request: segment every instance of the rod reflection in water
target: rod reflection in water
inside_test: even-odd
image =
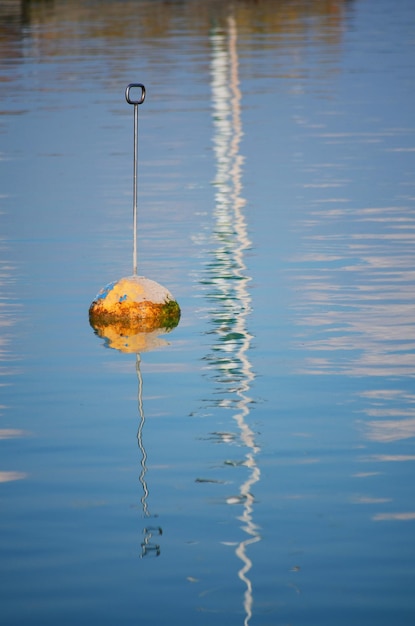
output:
[[[143,430],[145,422],[145,418],[143,406],[143,383],[140,365],[140,356],[137,352],[136,357],[136,369],[138,381],[138,408],[140,420],[137,435],[138,446],[141,453],[141,470],[139,480],[142,486],[143,492],[141,499],[141,503],[144,517],[149,519],[151,516],[149,510],[147,501],[149,494],[146,478],[147,468],[146,464],[147,458],[147,454],[143,442]],[[151,555],[160,556],[160,545],[152,541],[153,535],[161,535],[162,531],[161,527],[148,525],[143,530],[144,538],[141,544],[141,557]]]
[[[252,401],[248,394],[255,376],[249,358],[252,337],[247,328],[247,318],[251,309],[251,299],[248,285],[250,281],[244,259],[245,252],[251,245],[243,212],[245,201],[242,196],[242,170],[243,158],[239,151],[242,135],[241,110],[241,95],[238,75],[237,32],[235,19],[229,16],[226,31],[215,30],[211,36],[212,55],[211,68],[215,156],[217,161],[214,235],[215,241],[214,260],[208,265],[206,282],[210,290],[208,296],[214,305],[211,311],[211,318],[218,341],[212,346],[212,353],[207,357],[215,371],[214,377],[220,399],[216,405],[236,411],[233,417],[238,427],[241,442],[247,450],[243,461],[227,464],[241,466],[248,469],[248,477],[240,486],[238,494],[227,499],[227,504],[243,506],[243,513],[237,518],[243,522],[242,529],[249,537],[239,543],[235,551],[242,564],[238,576],[245,585],[244,602],[245,626],[249,623],[252,616],[253,591],[249,573],[253,565],[247,550],[250,545],[260,540],[258,528],[253,521],[254,503],[252,488],[260,480],[260,471],[255,458],[259,451],[253,431],[247,421]],[[233,440],[222,433],[223,441]]]

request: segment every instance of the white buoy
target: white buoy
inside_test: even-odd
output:
[[[134,164],[133,187],[133,275],[125,277],[109,284],[100,291],[89,308],[89,319],[91,325],[99,335],[108,337],[108,333],[113,337],[118,334],[121,342],[126,336],[130,337],[141,333],[149,333],[157,330],[168,331],[178,325],[180,318],[180,307],[171,294],[166,288],[154,281],[137,274],[137,175],[138,153],[138,106],[144,102],[146,91],[144,86],[140,83],[132,83],[127,86],[125,96],[128,103],[134,105]],[[131,89],[140,89],[140,95],[138,99],[132,99]]]

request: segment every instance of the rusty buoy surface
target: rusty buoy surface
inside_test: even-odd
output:
[[[100,291],[89,308],[89,318],[91,326],[100,334],[107,327],[111,327],[121,335],[126,334],[131,335],[139,333],[148,333],[158,329],[171,330],[180,322],[180,307],[168,290],[156,282],[142,276],[132,275],[109,284]]]

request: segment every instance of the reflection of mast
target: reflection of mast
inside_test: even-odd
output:
[[[239,88],[236,23],[231,15],[228,19],[228,35],[217,32],[212,35],[213,56],[212,61],[212,90],[215,132],[214,141],[217,164],[215,216],[216,220],[215,233],[218,244],[211,270],[211,282],[215,292],[211,295],[223,306],[214,311],[214,320],[220,343],[214,346],[215,365],[218,370],[217,380],[226,394],[230,393],[235,397],[222,399],[219,405],[225,407],[234,406],[237,412],[234,417],[240,432],[240,437],[247,450],[244,461],[238,464],[246,467],[249,472],[247,479],[241,484],[238,496],[228,498],[228,504],[243,504],[243,513],[239,518],[243,523],[242,529],[249,537],[236,548],[236,555],[243,563],[238,575],[246,586],[244,597],[245,626],[247,626],[252,615],[253,595],[251,582],[248,576],[252,563],[247,553],[248,546],[260,540],[258,530],[252,519],[254,499],[250,490],[260,478],[260,471],[256,463],[256,455],[259,449],[255,443],[254,434],[246,420],[250,410],[251,398],[247,395],[254,376],[248,354],[252,338],[248,331],[246,322],[250,309],[251,299],[248,288],[249,279],[244,261],[244,252],[250,245],[245,218],[242,212],[245,202],[241,195],[242,189],[241,177],[243,158],[239,151],[242,134],[241,113],[241,93]]]
[[[147,500],[149,493],[145,477],[147,470],[146,464],[147,456],[142,437],[145,420],[142,397],[143,382],[140,367],[140,356],[137,352],[136,357],[136,369],[138,380],[138,407],[140,419],[137,435],[138,446],[142,455],[141,462],[141,471],[139,479],[143,489],[143,494],[141,501],[144,517],[148,519],[151,515],[148,508]],[[157,556],[160,554],[160,546],[151,541],[153,534],[161,535],[163,530],[159,527],[155,527],[147,526],[144,530],[144,539],[141,544],[142,552],[141,556],[143,557],[151,553]]]

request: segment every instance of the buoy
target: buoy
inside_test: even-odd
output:
[[[130,349],[122,351],[140,352],[141,350],[131,349],[134,342],[131,337],[136,337],[135,344],[145,346],[144,339],[139,337],[142,333],[167,332],[173,329],[179,323],[181,311],[178,304],[168,289],[154,281],[137,274],[137,174],[138,152],[138,106],[144,102],[146,91],[144,85],[140,83],[132,83],[127,86],[125,96],[128,103],[134,105],[134,165],[133,188],[133,275],[124,277],[105,286],[98,294],[90,306],[89,311],[89,322],[99,336],[106,338],[110,347],[123,346],[123,342],[127,336]],[[136,89],[140,90],[139,98],[133,99],[131,91]]]
[[[124,327],[132,330],[150,332],[158,328],[172,329],[177,325],[180,317],[180,308],[169,291],[154,281],[141,276],[134,276],[125,277],[104,287],[96,297],[91,305],[89,313],[92,326],[120,324]]]

